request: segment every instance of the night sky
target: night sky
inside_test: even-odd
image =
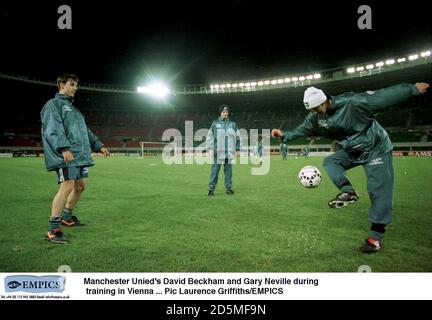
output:
[[[1,4],[1,50],[0,71],[25,75],[47,80],[54,80],[59,73],[68,72],[76,73],[83,82],[134,86],[152,79],[165,79],[172,85],[196,84],[258,79],[309,72],[404,55],[416,50],[430,49],[432,44],[431,20],[429,11],[421,3],[408,3],[404,6],[388,1],[390,5],[369,3],[372,9],[372,30],[360,30],[357,26],[358,15],[357,8],[365,2],[351,2],[346,4],[312,1],[264,1],[254,2],[242,0],[232,1],[134,1],[116,1],[108,3],[99,1],[69,1],[36,3],[23,1],[15,4]],[[68,4],[72,9],[72,30],[59,30],[57,26],[58,15],[57,8],[62,4]]]

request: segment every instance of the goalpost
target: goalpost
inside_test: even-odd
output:
[[[144,142],[140,141],[139,144],[140,142],[141,150],[141,158],[144,158]]]
[[[141,154],[141,158],[144,158],[144,152],[147,151],[147,153],[158,154],[162,154],[163,150],[163,148],[169,143],[165,142],[153,142],[143,141],[139,141],[140,146],[141,150],[140,149]]]

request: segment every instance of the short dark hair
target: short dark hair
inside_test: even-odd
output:
[[[78,82],[79,80],[77,76],[73,74],[71,74],[65,73],[67,74],[63,74],[57,77],[57,86],[59,90],[60,88],[60,83],[65,83],[69,80],[75,80],[73,81]]]

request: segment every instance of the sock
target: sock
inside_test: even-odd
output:
[[[65,207],[62,211],[61,217],[65,220],[68,221],[72,219],[72,213],[73,209],[66,208]]]
[[[48,229],[48,230],[50,233],[53,229],[58,228],[60,227],[61,217],[50,217]]]
[[[351,186],[353,185],[346,185],[342,187],[341,190],[343,192],[349,193],[353,193],[355,192],[353,187]]]
[[[351,192],[349,193],[355,192],[353,187],[350,182],[351,181],[345,180],[340,184],[340,190],[343,192]]]
[[[375,224],[373,223],[370,229],[370,237],[380,241],[380,242],[383,240],[385,231],[385,225],[383,224]]]

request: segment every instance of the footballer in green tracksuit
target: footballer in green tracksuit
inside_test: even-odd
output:
[[[78,79],[75,75],[66,74],[58,77],[57,82],[59,93],[45,104],[41,112],[42,132],[42,139],[44,150],[45,165],[48,171],[56,171],[58,179],[59,189],[52,202],[51,214],[47,233],[45,239],[52,242],[61,244],[69,242],[63,236],[60,225],[72,227],[84,225],[71,213],[86,185],[86,179],[88,175],[88,170],[94,163],[91,155],[91,151],[100,152],[106,156],[110,153],[86,125],[83,115],[73,104],[73,98],[77,89]]]
[[[363,166],[367,179],[367,187],[371,203],[369,218],[372,225],[370,235],[360,249],[362,252],[371,253],[379,250],[383,239],[386,225],[390,223],[392,218],[394,178],[392,159],[392,144],[386,131],[375,119],[376,112],[405,101],[413,96],[423,94],[429,86],[426,82],[413,84],[401,84],[378,90],[361,93],[348,92],[337,96],[327,96],[322,90],[312,87],[308,88],[305,92],[303,101],[306,109],[311,111],[302,124],[295,128],[284,132],[278,129],[272,129],[272,135],[279,138],[285,142],[304,136],[323,136],[337,141],[341,149],[324,159],[323,165],[332,181],[341,192],[328,203],[331,208],[341,208],[358,200],[358,196],[346,175],[346,171],[359,165]]]
[[[257,150],[257,156],[258,156],[260,160],[260,164],[258,165],[261,165],[263,160],[263,149],[262,138],[261,135],[258,139],[256,150]]]
[[[236,122],[229,119],[230,107],[226,105],[221,105],[219,108],[219,118],[213,121],[207,136],[207,146],[209,151],[213,152],[213,161],[208,186],[208,196],[214,196],[220,169],[222,164],[224,165],[225,185],[227,195],[233,195],[234,191],[232,188],[232,163],[236,156],[236,152],[240,151],[240,147],[241,137]]]
[[[288,147],[286,143],[281,143],[280,146],[280,153],[282,157],[283,160],[287,160]]]

